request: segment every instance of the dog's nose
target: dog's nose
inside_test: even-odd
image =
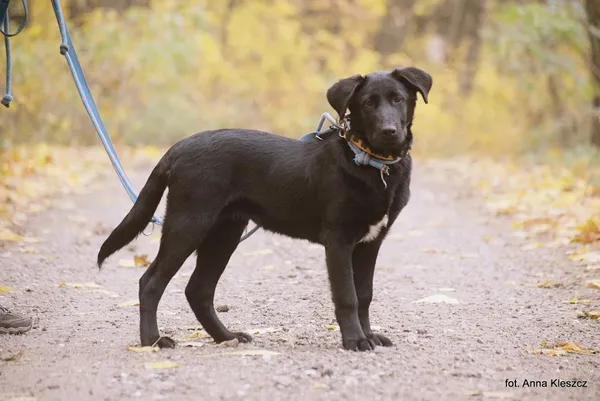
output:
[[[381,133],[386,136],[390,136],[396,134],[397,130],[395,127],[391,126],[387,127],[385,127],[381,129]]]

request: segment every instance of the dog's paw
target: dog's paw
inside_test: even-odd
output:
[[[240,343],[248,343],[252,342],[252,337],[248,334],[244,332],[233,332],[234,338],[237,338]]]
[[[163,336],[159,338],[159,339],[156,343],[157,346],[162,349],[165,348],[175,348],[176,344],[176,342],[172,339],[169,337]]]
[[[375,349],[375,345],[370,342],[367,338],[362,339],[351,339],[343,340],[343,345],[344,349],[354,351],[370,351]]]
[[[368,335],[367,338],[374,346],[381,346],[388,347],[393,346],[393,345],[392,341],[387,338],[386,336],[379,334],[371,333],[373,334]]]

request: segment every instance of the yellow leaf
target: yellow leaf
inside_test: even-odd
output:
[[[579,300],[577,296],[573,296],[569,301],[570,304],[587,304],[591,302],[591,300]]]
[[[6,286],[4,286],[0,285],[0,294],[12,293],[12,289]]]
[[[586,312],[587,317],[593,320],[598,320],[600,317],[600,312],[596,311],[589,311],[591,312]]]
[[[0,241],[15,242],[22,242],[24,237],[13,232],[7,229],[2,230],[4,231],[0,231]]]
[[[128,347],[128,349],[129,351],[139,353],[146,353],[157,352],[161,349],[160,348],[156,346],[152,347],[153,346],[149,346],[137,347],[132,346]]]
[[[577,252],[573,253],[568,257],[572,260],[592,263],[596,263],[600,262],[600,252],[590,251],[586,252]]]
[[[600,228],[597,222],[598,217],[592,217],[587,220],[583,223],[577,226],[578,233],[571,241],[586,244],[592,243],[600,241]]]
[[[77,288],[101,288],[101,286],[97,284],[92,282],[82,283],[76,283],[62,282],[57,286],[60,288],[68,287]]]
[[[148,259],[148,255],[144,254],[140,255],[134,255],[134,265],[137,267],[145,267],[150,265],[150,261]]]
[[[557,288],[562,286],[562,284],[560,283],[554,283],[553,281],[549,280],[537,285],[538,288]]]
[[[197,331],[189,335],[184,336],[184,338],[188,339],[201,338],[206,338],[210,337],[205,331],[201,330],[199,331]]]
[[[338,325],[334,324],[331,324],[327,326],[327,329],[333,331],[339,331],[340,329]]]
[[[180,363],[177,363],[169,361],[158,361],[156,362],[148,362],[143,365],[147,368],[156,369],[163,369],[178,368],[182,366]]]

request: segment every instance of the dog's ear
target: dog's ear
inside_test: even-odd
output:
[[[397,79],[403,82],[407,83],[421,94],[425,103],[428,103],[428,94],[432,86],[432,79],[431,75],[424,71],[420,69],[413,67],[406,67],[408,68],[396,69],[392,72],[392,76]]]
[[[343,79],[334,84],[327,92],[327,97],[328,101],[338,114],[340,118],[343,118],[348,107],[350,100],[355,92],[357,87],[364,81],[364,77],[360,75],[356,75]]]

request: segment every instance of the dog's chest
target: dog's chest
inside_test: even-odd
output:
[[[388,214],[385,214],[379,221],[374,224],[370,225],[366,234],[360,239],[359,243],[368,242],[373,241],[378,238],[382,230],[387,227],[388,221]]]

